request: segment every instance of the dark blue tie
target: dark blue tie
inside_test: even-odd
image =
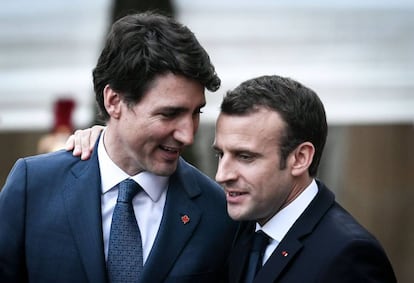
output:
[[[130,179],[126,179],[119,184],[119,189],[117,202],[114,210],[111,227],[109,243],[108,258],[107,263],[109,279],[111,283],[120,283],[139,282],[139,278],[143,268],[143,259],[142,244],[140,232],[135,216],[132,203],[133,198],[142,188],[134,181]]]
[[[255,276],[258,271],[262,266],[262,261],[264,252],[269,242],[269,238],[261,229],[254,234],[247,267],[245,277],[244,283],[249,283],[253,282]]]

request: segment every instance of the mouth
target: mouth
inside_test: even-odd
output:
[[[176,161],[179,156],[181,152],[181,149],[176,147],[172,147],[163,145],[160,145],[159,147],[163,152],[164,159],[167,161]]]
[[[165,145],[160,145],[160,148],[165,151],[173,153],[180,153],[180,150],[176,148],[172,147],[164,146]]]
[[[226,197],[228,204],[238,204],[242,202],[247,196],[248,194],[247,192],[237,191],[227,191],[226,193]]]
[[[242,192],[228,192],[228,194],[227,192],[228,196],[233,197],[237,197],[248,193]]]

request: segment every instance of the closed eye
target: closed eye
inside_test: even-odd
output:
[[[158,113],[165,118],[169,118],[169,119],[177,117],[186,111],[184,110],[186,109],[178,108],[166,108],[168,109],[164,109]]]

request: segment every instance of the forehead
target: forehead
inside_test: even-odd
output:
[[[231,115],[220,113],[216,125],[216,136],[215,145],[220,146],[243,146],[261,147],[268,144],[268,143],[273,145],[277,144],[284,128],[284,122],[277,112],[265,108],[261,108],[257,111],[246,115]]]
[[[175,75],[171,73],[167,73],[156,77],[151,86],[144,95],[140,103],[145,103],[147,102],[153,105],[167,105],[171,106],[184,104],[190,106],[195,105],[197,106],[205,104],[204,86],[200,83],[192,79],[179,75]]]

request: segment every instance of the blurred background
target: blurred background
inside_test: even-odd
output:
[[[337,200],[380,240],[392,262],[399,282],[408,283],[414,279],[414,98],[414,2],[407,0],[324,1],[286,0],[226,0],[149,0],[145,1],[107,0],[41,0],[37,1],[19,0],[3,2],[0,18],[0,187],[2,187],[10,170],[17,158],[49,150],[51,145],[65,139],[74,129],[87,127],[96,122],[91,71],[95,64],[108,29],[112,22],[129,11],[140,11],[154,9],[173,16],[192,30],[210,55],[223,85],[217,93],[207,93],[207,106],[203,114],[196,142],[185,154],[187,158],[210,176],[214,177],[216,162],[211,147],[214,136],[214,123],[223,94],[246,79],[265,74],[276,74],[296,79],[316,91],[324,102],[328,116],[329,136],[319,176],[336,194]]]

